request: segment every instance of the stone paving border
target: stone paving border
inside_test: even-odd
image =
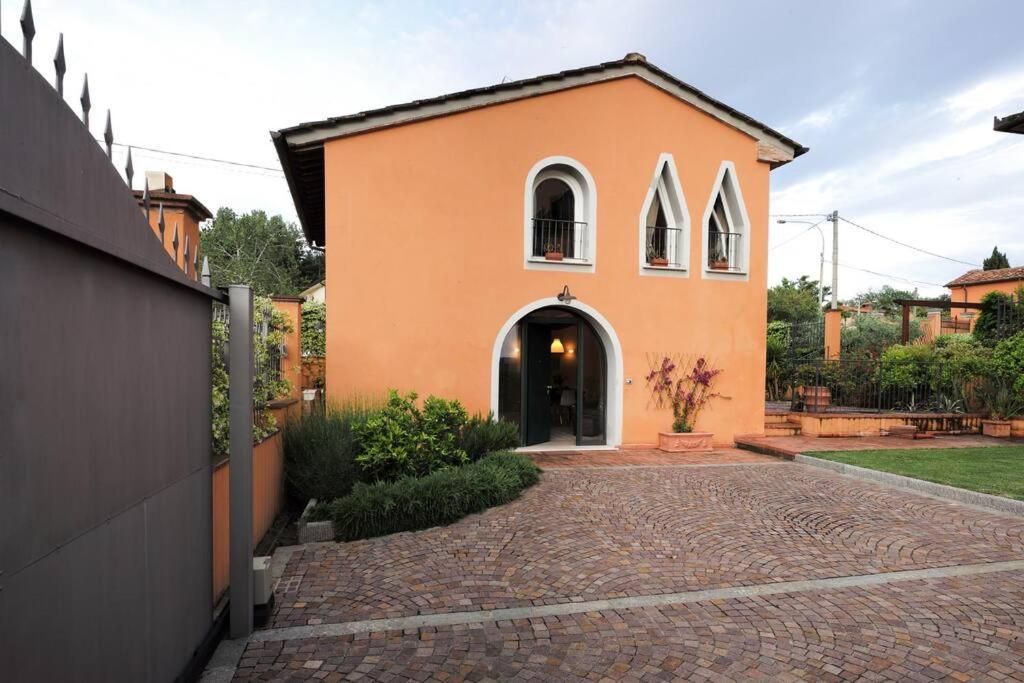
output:
[[[788,463],[780,459],[776,462],[738,462],[690,464],[686,463],[673,464],[635,464],[580,466],[572,465],[540,466],[544,472],[552,472],[576,470],[589,471],[616,470],[667,469],[721,468],[726,467],[743,467],[780,466]]]
[[[1013,499],[982,493],[905,476],[819,458],[798,453],[794,460],[798,463],[829,470],[837,473],[919,493],[984,509],[1024,517],[1024,502]]]
[[[527,607],[447,613],[314,625],[285,627],[254,632],[249,642],[262,642],[336,636],[364,633],[545,617],[614,610],[619,610],[781,594],[832,590],[928,579],[978,575],[999,572],[1024,570],[1024,560],[1009,561],[892,572],[713,589]]]

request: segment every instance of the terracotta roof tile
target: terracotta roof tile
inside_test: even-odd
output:
[[[1019,280],[1024,280],[1024,267],[1013,267],[991,270],[973,269],[946,284],[947,287],[993,282]]]

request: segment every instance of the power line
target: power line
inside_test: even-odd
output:
[[[916,246],[903,242],[859,224],[844,217],[840,219],[851,225],[867,232],[871,234],[899,245],[928,255],[934,257],[974,267],[981,267],[980,264],[973,263],[936,253]]]
[[[256,164],[215,158],[192,154],[169,151],[138,145],[114,142],[114,146],[136,149],[155,153],[192,159],[214,163],[217,163],[240,167],[256,169],[264,171],[270,171],[278,174],[283,175],[283,169],[264,166]]]
[[[837,263],[839,267],[858,271],[894,280],[906,282],[912,284],[916,284],[944,288],[945,285],[917,280],[913,279],[875,271],[863,268],[842,263]],[[831,264],[833,261],[826,261]]]

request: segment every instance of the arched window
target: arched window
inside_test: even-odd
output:
[[[720,168],[704,218],[703,243],[705,276],[746,276],[749,258],[750,225],[733,163],[725,161]]]
[[[565,258],[573,259],[577,251],[576,230],[575,195],[572,188],[562,177],[547,177],[538,183],[534,193],[534,207],[533,256],[542,257],[550,253],[560,253]]]
[[[551,157],[536,164],[527,176],[525,207],[524,259],[526,268],[577,269],[592,270],[596,245],[595,207],[596,193],[591,176],[581,164],[567,157]]]
[[[659,158],[640,215],[640,262],[641,274],[648,275],[664,274],[685,276],[689,259],[689,213],[679,182],[672,155],[664,152]]]

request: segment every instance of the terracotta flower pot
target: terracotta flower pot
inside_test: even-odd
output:
[[[686,432],[682,433],[672,432],[659,432],[659,450],[667,452],[709,452],[713,450],[712,442],[714,433],[704,432]]]
[[[556,261],[562,261],[564,257],[563,252],[545,252],[545,260]]]
[[[825,412],[829,406],[831,401],[831,393],[829,387],[819,386],[807,386],[803,388],[803,398],[806,412]]]
[[[649,265],[651,266],[664,267],[668,265],[668,259],[659,257],[654,257],[649,260]]]
[[[729,261],[724,260],[711,261],[711,268],[714,270],[729,270]]]
[[[1011,422],[1007,420],[982,420],[982,433],[987,436],[999,438],[1009,438],[1011,435]]]

